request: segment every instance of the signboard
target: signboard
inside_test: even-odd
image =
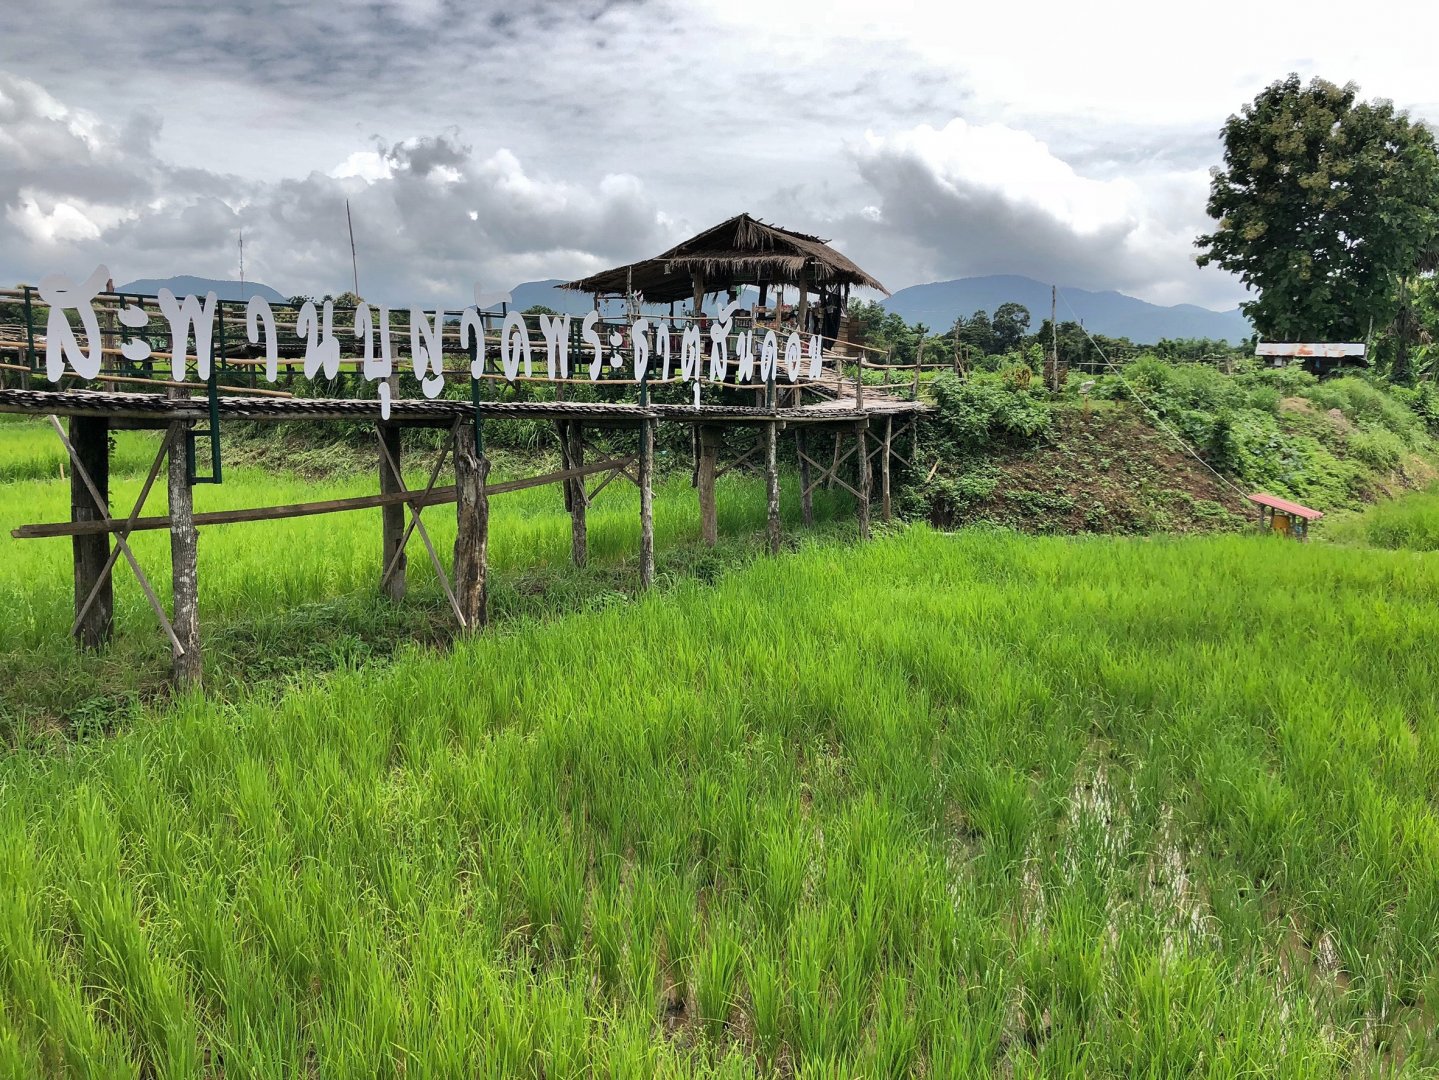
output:
[[[575,368],[587,365],[590,380],[599,381],[601,371],[628,368],[635,382],[644,382],[653,368],[665,382],[676,369],[682,381],[693,383],[697,405],[701,381],[726,382],[733,361],[737,382],[767,381],[783,372],[791,383],[797,381],[803,368],[808,378],[819,378],[822,366],[821,337],[788,332],[782,344],[777,330],[744,329],[734,334],[733,318],[742,305],[735,301],[710,320],[707,334],[695,319],[673,327],[667,318],[639,317],[601,337],[598,310],[583,315],[580,336],[586,356],[576,359]],[[437,398],[444,388],[443,340],[447,331],[445,311],[409,307],[408,341],[395,342],[388,306],[359,303],[353,312],[353,327],[339,330],[352,333],[359,353],[358,370],[365,380],[377,382],[382,419],[390,413],[389,380],[407,344],[409,364],[426,398]],[[102,264],[80,283],[57,273],[44,277],[37,288],[42,301],[49,305],[45,350],[47,379],[58,383],[67,368],[88,380],[98,376],[102,365],[101,333],[94,305],[111,275]],[[537,316],[541,340],[536,342],[522,313],[489,314],[501,324],[498,341],[488,340],[478,301],[458,314],[459,346],[473,354],[470,374],[481,378],[492,349],[506,380],[534,373],[537,351],[543,347],[546,379],[570,378],[570,315]],[[201,380],[209,378],[217,294],[177,296],[161,288],[156,301],[170,329],[172,374],[177,381],[185,379],[189,342],[193,336],[195,365]],[[304,346],[303,369],[306,378],[337,376],[341,359],[332,301],[303,303],[295,320],[295,338]],[[256,294],[246,302],[246,331],[249,344],[265,347],[265,378],[272,383],[278,379],[279,341],[277,326],[270,303]],[[129,330],[147,327],[150,313],[128,302],[119,308],[118,321]],[[139,363],[152,357],[152,345],[145,340],[128,340],[120,346],[124,359]],[[67,313],[77,312],[89,348],[82,348]],[[672,356],[672,335],[678,335],[678,353]]]

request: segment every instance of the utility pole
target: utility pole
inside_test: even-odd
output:
[[[1057,286],[1052,286],[1051,331],[1052,343],[1050,363],[1050,389],[1052,393],[1057,393],[1059,389],[1057,336]]]

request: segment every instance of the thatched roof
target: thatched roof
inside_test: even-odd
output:
[[[631,289],[649,303],[691,299],[694,294],[693,274],[701,274],[705,293],[764,283],[797,286],[805,278],[812,290],[822,285],[861,285],[890,295],[882,284],[820,238],[769,225],[742,213],[683,242],[657,256],[566,283],[561,288],[604,295],[622,295]]]

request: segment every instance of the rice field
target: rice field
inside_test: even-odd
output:
[[[1439,565],[1431,555],[1232,536],[1167,540],[1041,538],[978,530],[946,536],[918,526],[858,547],[826,539],[718,576],[546,620],[518,620],[443,653],[424,649],[269,692],[143,708],[117,733],[14,751],[0,761],[0,1075],[343,1077],[1420,1076],[1439,1070],[1435,1005],[1439,1000],[1439,693],[1433,681]],[[205,618],[373,584],[376,523],[361,514],[201,539]],[[5,542],[0,600],[30,604],[17,632],[39,649],[67,630],[68,580],[39,543]],[[500,568],[563,555],[568,527],[553,492],[543,505],[517,495],[492,535]],[[591,545],[607,559],[632,551],[630,511],[595,509]],[[47,517],[48,480],[0,487],[5,516]],[[727,502],[724,478],[720,515],[742,532],[750,507]],[[686,534],[681,479],[667,542]],[[147,616],[127,598],[124,624]]]

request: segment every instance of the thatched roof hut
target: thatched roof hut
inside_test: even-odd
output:
[[[845,289],[856,284],[889,294],[882,284],[820,238],[765,223],[742,213],[695,236],[654,257],[566,283],[560,287],[603,296],[625,295],[632,291],[651,303],[674,302],[748,285],[797,287],[803,299],[809,291]]]

